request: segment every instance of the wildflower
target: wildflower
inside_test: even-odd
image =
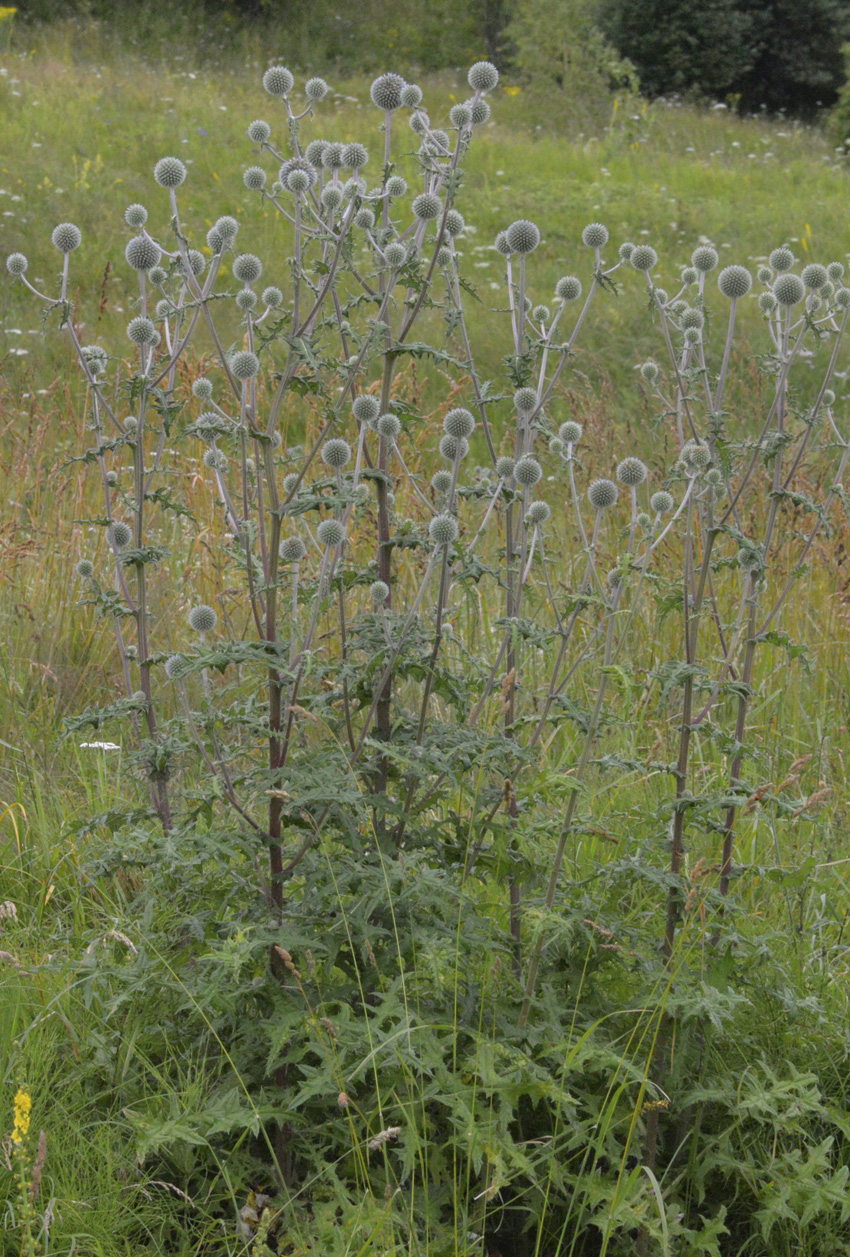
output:
[[[20,1087],[15,1095],[13,1104],[14,1108],[14,1123],[11,1138],[14,1144],[20,1145],[27,1134],[30,1124],[32,1101],[30,1096],[25,1087]]]

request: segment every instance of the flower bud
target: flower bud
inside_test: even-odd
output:
[[[82,238],[80,230],[77,226],[71,223],[61,223],[54,228],[51,237],[52,242],[56,249],[65,255],[69,254],[80,246]]]
[[[598,510],[603,510],[612,506],[617,502],[619,494],[616,484],[608,479],[597,479],[591,483],[588,489],[588,498],[592,506]]]
[[[177,157],[170,156],[161,158],[154,167],[154,177],[156,182],[165,189],[172,189],[180,186],[186,180],[187,172],[185,164]]]
[[[330,549],[339,546],[345,540],[345,530],[342,524],[336,519],[327,519],[321,522],[317,529],[317,538],[321,544]]]
[[[211,632],[215,629],[217,622],[217,614],[213,608],[205,604],[198,604],[189,611],[188,622],[192,630],[199,633]]]

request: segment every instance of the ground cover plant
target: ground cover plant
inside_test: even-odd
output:
[[[5,1038],[10,1140],[4,1181],[8,1250],[238,1252],[845,1252],[848,1243],[842,858],[842,667],[830,565],[841,561],[847,431],[842,398],[848,294],[840,257],[799,261],[778,230],[750,268],[703,240],[623,235],[584,215],[565,269],[544,253],[546,197],[531,215],[514,187],[486,247],[497,290],[481,291],[464,260],[478,238],[475,153],[499,90],[492,66],[476,64],[463,99],[449,106],[389,73],[376,79],[358,137],[335,139],[324,84],[274,65],[262,75],[271,122],[242,117],[244,161],[193,193],[204,174],[161,145],[126,201],[117,260],[124,310],[107,309],[108,278],[77,296],[75,267],[111,228],[51,222],[50,244],[20,241],[7,260],[8,288],[41,307],[48,341],[70,343],[65,449],[25,446],[25,456],[63,463],[27,492],[26,511],[48,517],[51,485],[74,489],[75,559],[39,552],[43,583],[73,584],[74,624],[50,623],[77,668],[93,657],[106,675],[66,711],[65,772],[78,755],[87,794],[51,840],[56,794],[28,752],[6,769]],[[241,177],[239,212],[216,191]]]

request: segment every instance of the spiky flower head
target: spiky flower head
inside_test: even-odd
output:
[[[356,142],[351,142],[345,146],[342,157],[343,159],[342,165],[347,169],[358,170],[362,168],[368,163],[369,157],[368,151],[362,143]]]
[[[533,307],[531,314],[533,320],[539,323],[547,323],[552,315],[548,306],[542,304],[538,304]]]
[[[618,500],[619,492],[615,483],[608,479],[597,479],[591,483],[588,489],[588,499],[594,508],[601,511],[614,505]]]
[[[828,276],[826,268],[820,264],[816,263],[811,263],[804,267],[801,273],[801,277],[806,287],[815,292],[820,292],[828,282]]]
[[[434,544],[438,546],[447,546],[455,542],[459,533],[459,527],[453,516],[443,513],[436,516],[429,522],[429,535]]]
[[[653,294],[656,301],[660,306],[666,306],[668,302],[668,294],[666,290],[662,288],[653,286]],[[671,306],[671,313],[677,313],[680,311],[673,311]],[[680,303],[676,303],[677,307]],[[683,307],[685,303],[681,303]]]
[[[323,154],[328,145],[328,141],[321,139],[317,139],[310,142],[304,150],[304,157],[307,162],[315,168],[321,167],[323,163]]]
[[[380,416],[375,423],[375,429],[382,438],[395,441],[401,433],[402,425],[397,416],[391,413],[387,413]]]
[[[321,201],[324,208],[334,213],[341,206],[343,199],[343,193],[341,188],[335,184],[329,184],[323,190],[321,196]]]
[[[403,266],[407,258],[407,250],[405,246],[399,242],[395,241],[387,245],[384,251],[384,257],[387,264],[391,269],[395,270]]]
[[[414,200],[412,206],[414,216],[421,221],[428,221],[436,219],[440,215],[442,208],[442,203],[436,194],[428,192],[422,192]]]
[[[497,234],[494,243],[494,248],[499,254],[505,257],[510,257],[512,252],[507,240],[507,232],[502,231]]]
[[[106,350],[101,345],[89,345],[81,348],[81,354],[91,373],[95,376],[100,375],[106,368],[108,357]]]
[[[608,229],[601,223],[594,222],[587,225],[582,232],[582,241],[587,247],[595,249],[601,248],[608,242],[609,236]]]
[[[200,377],[192,383],[192,391],[195,397],[201,400],[208,400],[212,398],[213,394],[213,385],[211,381],[204,377]]]
[[[688,308],[683,313],[681,317],[681,325],[683,329],[692,328],[700,330],[704,327],[705,318],[701,310],[696,308]]]
[[[537,406],[538,400],[536,389],[529,387],[522,387],[517,389],[514,395],[514,403],[517,410],[522,413],[529,414],[533,412]]]
[[[683,337],[685,344],[691,346],[698,344],[701,340],[702,334],[700,330],[695,328],[688,328],[684,330]]]
[[[208,468],[219,472],[223,472],[227,470],[228,462],[226,455],[221,451],[216,449],[209,449],[204,452],[202,460],[204,465]]]
[[[230,246],[238,233],[239,229],[239,224],[237,220],[230,215],[223,215],[218,219],[214,225],[214,229],[219,235],[226,246]]]
[[[496,461],[495,467],[496,473],[500,479],[507,480],[513,477],[515,468],[515,460],[508,456],[500,456]]]
[[[658,260],[658,255],[654,248],[647,244],[636,245],[633,250],[629,259],[632,266],[637,270],[645,273],[650,271],[656,264]]]
[[[791,249],[786,245],[773,249],[769,255],[769,263],[775,272],[782,273],[789,271],[793,266],[795,262],[795,258]]]
[[[427,116],[424,112],[418,111],[411,115],[409,121],[409,125],[412,131],[418,135],[424,135],[429,125],[429,120]]]
[[[441,129],[433,129],[431,133],[423,138],[421,151],[431,156],[438,157],[444,157],[448,156],[451,150],[451,143],[450,138],[447,132]]]
[[[388,195],[393,198],[401,197],[405,195],[408,189],[407,181],[402,177],[398,175],[392,175],[386,180],[385,189]]]
[[[156,303],[156,318],[160,320],[165,320],[169,318],[176,312],[176,308],[170,299],[165,298]]]
[[[6,260],[6,268],[10,275],[17,276],[22,276],[26,271],[28,267],[28,260],[25,255],[19,252],[9,254]]]
[[[618,249],[618,254],[622,262],[629,262],[636,246],[630,242],[623,242]]]
[[[327,466],[333,468],[342,468],[350,461],[352,454],[351,446],[343,438],[331,438],[322,447],[321,456]]]
[[[353,221],[353,226],[366,230],[371,230],[375,224],[375,216],[373,211],[367,206],[363,206],[355,215]]]
[[[307,80],[304,89],[307,99],[313,103],[318,103],[326,97],[330,89],[326,81],[320,77],[316,76]]]
[[[693,252],[691,258],[691,264],[698,272],[707,273],[716,268],[719,262],[719,255],[716,249],[712,245],[706,244],[698,246]]]
[[[157,265],[148,272],[148,280],[153,286],[160,287],[165,283],[168,277],[166,269],[162,265]]]
[[[322,167],[329,170],[338,170],[342,168],[343,164],[343,154],[346,146],[341,143],[336,141],[327,143],[322,154]]]
[[[630,456],[621,461],[617,466],[616,473],[618,480],[627,487],[633,487],[645,482],[648,473],[646,465],[638,457]]]
[[[758,298],[758,304],[761,311],[766,314],[772,314],[777,308],[779,303],[777,298],[774,293],[771,291],[760,294]]]
[[[160,247],[146,236],[135,236],[127,244],[125,250],[125,259],[132,268],[138,271],[148,271],[158,264],[162,255]]]
[[[467,82],[474,92],[485,92],[494,90],[499,81],[499,73],[495,65],[485,59],[473,64],[468,71]]]
[[[126,522],[118,520],[114,522],[107,531],[107,535],[109,540],[117,549],[121,549],[127,546],[132,539],[132,529]]]
[[[750,291],[753,281],[752,276],[748,269],[740,265],[732,265],[723,268],[718,277],[718,287],[721,293],[728,298],[735,300],[745,297]]]
[[[402,77],[394,73],[386,73],[375,79],[370,87],[370,96],[373,103],[376,107],[387,112],[396,111],[402,104],[402,93],[406,84]]]
[[[144,205],[137,203],[133,203],[127,207],[124,213],[124,219],[127,225],[134,229],[142,227],[147,222],[148,216],[148,212]]]
[[[207,245],[215,255],[222,252],[226,246],[224,240],[214,226],[206,233],[206,241]]]
[[[234,260],[232,269],[234,277],[240,282],[249,283],[254,283],[261,277],[263,268],[260,260],[257,256],[250,253],[239,254]]]
[[[682,447],[681,460],[688,472],[704,471],[711,463],[711,455],[708,446],[703,442],[695,440],[690,440]]]
[[[243,173],[243,182],[246,188],[253,191],[263,190],[267,181],[267,175],[265,170],[259,166],[250,166]]]
[[[551,515],[551,509],[548,504],[542,501],[536,501],[529,504],[525,517],[526,523],[532,526],[536,526],[547,522]]]
[[[269,67],[263,75],[263,87],[270,95],[284,97],[291,91],[294,85],[294,77],[288,68],[281,66]]]
[[[469,451],[469,442],[464,438],[459,438],[446,434],[441,439],[439,446],[440,454],[449,461],[453,461],[457,457],[459,461],[466,457]]]
[[[457,210],[453,208],[447,211],[445,221],[445,234],[453,239],[459,236],[463,232],[465,225],[465,221],[461,213]]]
[[[540,242],[540,231],[534,223],[526,219],[518,219],[507,228],[506,235],[508,247],[512,253],[527,254],[535,250]]]
[[[90,579],[94,574],[94,565],[89,559],[81,559],[76,565],[76,572],[82,579]]]
[[[690,286],[698,282],[699,273],[694,266],[687,266],[683,268],[681,275],[682,284],[685,286]]]
[[[295,564],[301,561],[306,553],[306,545],[300,537],[294,536],[284,539],[281,543],[279,549],[279,553],[281,560],[285,563]]]
[[[255,291],[251,289],[244,289],[236,294],[236,305],[240,311],[245,312],[254,309],[258,302],[258,297]]]
[[[640,373],[644,380],[650,383],[655,383],[659,375],[659,369],[656,363],[652,361],[647,361],[640,367]]]
[[[283,479],[282,485],[284,493],[288,496],[294,491],[299,482],[299,476],[297,472],[290,472],[285,475]]]
[[[567,421],[559,427],[559,437],[565,443],[570,445],[575,444],[581,439],[583,431],[582,425],[575,421]]]
[[[164,666],[167,677],[171,680],[179,680],[189,672],[189,661],[183,656],[179,654],[172,654],[166,661]]]
[[[850,308],[850,289],[844,287],[840,287],[836,289],[833,299],[833,304],[838,308],[844,310]]]
[[[401,91],[401,105],[407,108],[417,108],[421,103],[423,96],[422,88],[415,84],[405,84]]]
[[[668,512],[674,507],[674,500],[672,495],[668,491],[661,490],[654,493],[650,499],[650,506],[653,511],[660,515]]]
[[[81,230],[73,223],[60,223],[54,229],[51,236],[52,243],[57,250],[65,255],[69,254],[80,246],[82,239]]]
[[[472,433],[476,425],[474,417],[466,408],[454,408],[447,413],[443,421],[443,429],[446,434],[455,438],[468,438]]]
[[[437,253],[437,265],[442,269],[451,268],[453,256],[451,248],[445,245],[440,247]]]
[[[756,277],[759,282],[763,284],[769,284],[773,277],[773,273],[770,267],[762,265],[757,268]]]
[[[564,276],[557,281],[555,288],[555,294],[564,303],[575,301],[582,295],[582,285],[580,279],[574,276]]]
[[[257,119],[251,122],[247,129],[247,134],[253,143],[264,144],[270,138],[271,132],[271,127],[265,120]]]
[[[773,286],[773,294],[780,305],[786,307],[790,307],[802,301],[805,295],[805,286],[802,279],[792,272],[778,274]]]
[[[213,631],[217,623],[217,614],[213,608],[205,604],[198,604],[190,610],[188,618],[189,625],[192,630],[199,633],[205,633]]]
[[[359,422],[368,423],[374,422],[380,413],[380,403],[378,398],[371,394],[361,394],[355,398],[352,404],[352,410],[355,417]]]
[[[473,99],[463,102],[471,111],[473,126],[481,126],[489,120],[491,113],[491,109],[488,101],[480,97],[477,99]]]
[[[127,327],[127,336],[134,343],[141,346],[155,345],[160,340],[159,334],[154,324],[148,317],[139,316],[132,319]]]
[[[459,130],[463,130],[472,125],[472,111],[471,107],[464,103],[458,103],[453,105],[449,112],[449,118],[451,125]]]
[[[186,166],[179,157],[167,156],[160,159],[154,167],[154,179],[162,188],[171,189],[178,187],[185,181],[187,174]]]
[[[431,487],[438,493],[447,493],[450,487],[452,479],[452,475],[450,471],[446,469],[440,469],[433,474],[431,481]]]
[[[237,350],[230,359],[230,368],[233,375],[237,380],[246,380],[256,377],[259,371],[259,361],[256,355],[250,350]]]
[[[517,482],[524,487],[531,487],[538,483],[543,473],[540,463],[533,456],[526,455],[518,460],[514,469],[514,476]]]
[[[333,548],[338,546],[345,540],[345,530],[342,524],[337,519],[327,519],[321,522],[317,529],[317,537],[320,543],[328,548]]]
[[[723,475],[719,468],[710,468],[705,474],[705,482],[714,488],[719,487],[723,481]]]
[[[828,264],[826,269],[829,280],[835,284],[839,284],[843,278],[845,270],[844,264],[836,261]]]

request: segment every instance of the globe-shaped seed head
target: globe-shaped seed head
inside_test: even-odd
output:
[[[236,303],[239,310],[245,312],[252,310],[258,304],[258,297],[255,291],[248,289],[244,289],[236,294]]]
[[[773,277],[773,271],[767,266],[762,265],[757,268],[756,277],[758,281],[763,284],[769,284]]]
[[[466,408],[454,408],[447,413],[443,421],[444,432],[451,437],[460,438],[468,438],[475,429],[476,422],[473,416]]]
[[[375,216],[373,211],[369,207],[364,206],[354,215],[353,224],[358,228],[371,231],[375,224]]]
[[[354,416],[359,422],[368,423],[374,422],[380,413],[380,403],[377,397],[371,394],[362,394],[355,398],[352,404],[352,409]]]
[[[186,165],[179,158],[171,156],[167,156],[160,159],[154,167],[154,179],[162,188],[171,189],[178,187],[185,181],[187,173]]]
[[[527,254],[533,252],[538,246],[540,242],[540,232],[536,225],[529,220],[519,219],[512,223],[506,231],[506,239],[511,253]]]
[[[833,405],[835,401],[835,393],[830,389],[826,389],[823,394],[822,400],[823,404],[829,407]]]
[[[630,456],[619,462],[616,471],[617,479],[624,485],[628,487],[635,487],[645,481],[648,473],[645,465],[638,457]]]
[[[446,469],[440,469],[432,475],[431,484],[432,488],[438,493],[447,493],[451,485],[452,477],[451,472]]]
[[[583,431],[582,425],[575,421],[567,421],[559,427],[559,436],[562,441],[567,444],[576,444],[581,438]]]
[[[259,373],[259,361],[256,355],[250,350],[239,350],[233,354],[230,360],[230,368],[235,379],[243,381],[253,378]]]
[[[397,416],[391,413],[387,413],[380,416],[375,423],[375,429],[382,438],[395,441],[400,435],[402,428],[401,422]]]
[[[547,306],[540,304],[534,306],[531,313],[533,320],[539,323],[544,323],[548,322],[551,316],[551,312]]]
[[[115,521],[108,530],[108,537],[111,543],[118,549],[122,549],[128,545],[132,539],[132,529],[125,521]]]
[[[588,489],[588,498],[592,506],[598,510],[604,510],[614,505],[618,501],[619,492],[615,483],[608,479],[597,479],[591,483]]]
[[[618,254],[621,261],[625,262],[629,261],[636,246],[630,242],[623,242],[618,249]]]
[[[316,76],[307,80],[304,89],[307,99],[313,103],[318,103],[326,97],[330,89],[326,81],[320,77]]]
[[[133,228],[140,228],[147,222],[148,216],[148,211],[144,206],[138,203],[133,203],[127,207],[124,213],[124,219],[127,225]]]
[[[328,548],[333,548],[338,546],[345,540],[345,530],[342,524],[336,519],[327,519],[321,522],[317,529],[317,537],[320,543]]]
[[[80,230],[77,226],[71,223],[60,223],[54,229],[51,236],[52,243],[57,250],[65,255],[69,254],[80,246],[82,238]]]
[[[207,233],[206,238],[206,242],[208,246],[214,254],[219,254],[225,249],[225,242],[214,226]]]
[[[522,387],[517,389],[514,395],[514,403],[517,410],[522,413],[528,414],[534,411],[537,405],[538,399],[536,389],[529,387]]]
[[[279,66],[269,67],[263,75],[263,87],[270,95],[284,97],[291,91],[294,85],[294,77],[287,67]]]
[[[294,490],[299,481],[299,475],[295,472],[291,472],[284,476],[282,484],[284,492],[288,497]]]
[[[825,267],[817,263],[811,263],[804,267],[801,273],[801,278],[808,289],[816,292],[820,292],[828,282],[828,275]]]
[[[708,446],[701,442],[690,440],[683,446],[681,457],[688,470],[704,470],[711,464],[711,455]]]
[[[321,196],[321,201],[324,208],[334,213],[341,206],[343,199],[343,191],[338,185],[330,184],[323,189]]]
[[[601,248],[608,242],[609,236],[608,230],[603,224],[594,222],[585,226],[582,232],[582,241],[587,247],[595,249]]]
[[[538,483],[543,474],[541,464],[534,458],[527,455],[518,460],[514,469],[514,476],[518,484],[524,487],[531,487]]]
[[[656,264],[658,260],[658,255],[654,248],[647,244],[636,245],[633,250],[629,259],[632,266],[637,270],[645,273],[650,271]]]
[[[267,175],[265,170],[259,166],[251,166],[246,169],[243,174],[243,182],[246,188],[255,191],[263,189],[267,181]]]
[[[445,234],[454,239],[460,235],[463,231],[465,226],[465,221],[461,213],[457,210],[453,208],[447,211],[445,219]]]
[[[701,310],[694,308],[689,308],[682,313],[681,320],[682,329],[693,328],[700,330],[703,328],[705,320]]]
[[[845,310],[850,308],[850,289],[844,287],[840,287],[836,289],[833,299],[833,303],[838,309]]]
[[[177,680],[188,672],[188,662],[181,654],[174,654],[167,659],[164,666],[167,677],[171,680]]]
[[[92,374],[96,376],[100,375],[106,368],[108,357],[106,350],[102,346],[96,345],[81,347],[81,353],[84,360]]]
[[[473,64],[468,71],[467,80],[471,89],[476,92],[486,92],[494,90],[499,81],[499,73],[495,65],[485,59]]]
[[[370,87],[370,96],[373,103],[376,107],[387,112],[396,111],[402,104],[402,93],[406,84],[402,77],[393,73],[386,73],[375,79]]]
[[[228,461],[225,455],[221,451],[214,449],[208,449],[204,454],[202,459],[203,463],[207,468],[221,472],[225,471],[228,465]]]
[[[668,302],[668,294],[666,290],[662,288],[653,286],[653,294],[659,306],[666,306]]]
[[[301,561],[306,553],[306,546],[300,537],[294,536],[284,539],[281,543],[279,549],[279,553],[281,560],[285,563],[295,564]]]
[[[582,295],[582,285],[580,280],[574,276],[565,276],[557,281],[555,288],[556,296],[563,302],[571,302],[576,300]]]
[[[190,610],[188,618],[189,625],[192,630],[199,633],[205,633],[213,631],[217,623],[217,614],[213,608],[205,604],[198,604]]]
[[[497,234],[494,243],[495,250],[501,255],[505,257],[510,257],[512,252],[507,240],[507,232],[503,231]]]
[[[417,84],[405,84],[401,91],[401,105],[407,108],[417,108],[422,101],[423,95],[422,89]]]
[[[433,543],[438,546],[447,546],[455,542],[459,533],[459,527],[453,516],[444,513],[436,516],[429,522],[429,534]]]
[[[271,127],[265,120],[257,119],[251,122],[247,129],[247,134],[253,143],[263,144],[270,138],[271,132]]]
[[[214,228],[227,246],[231,245],[239,230],[239,225],[236,219],[229,215],[223,215],[214,223]]]
[[[694,328],[688,328],[684,330],[683,338],[686,345],[695,345],[700,342],[702,335],[701,330]]]
[[[721,485],[723,480],[722,472],[717,468],[712,468],[705,473],[705,482],[715,488]]]
[[[773,286],[773,293],[780,306],[789,307],[798,304],[805,297],[805,286],[802,279],[792,272],[778,274]]]
[[[495,466],[496,474],[503,480],[507,480],[513,478],[515,467],[515,460],[509,456],[500,456],[496,461]]]
[[[106,474],[106,483],[112,487],[115,487],[118,482],[118,476],[116,470],[109,470]]]
[[[385,603],[390,593],[389,586],[383,580],[376,580],[370,584],[369,590],[372,601],[376,604],[380,604]]]
[[[403,266],[407,258],[407,251],[404,245],[399,242],[392,242],[385,247],[384,254],[386,263],[391,269],[396,270]]]
[[[323,445],[321,453],[323,460],[328,467],[335,468],[342,468],[350,461],[352,454],[351,448],[347,441],[341,438],[332,438]]]
[[[94,565],[89,559],[81,559],[76,565],[76,571],[77,575],[84,579],[90,579],[94,574]]]
[[[449,119],[452,126],[459,130],[463,130],[472,125],[472,109],[467,105],[463,103],[457,103],[449,110]]]
[[[540,501],[530,503],[526,512],[525,519],[527,524],[535,526],[547,522],[551,515],[551,509],[547,503]]]
[[[840,283],[843,278],[845,269],[844,265],[840,262],[836,261],[828,264],[826,269],[829,280],[836,285]]]
[[[640,373],[644,380],[650,383],[655,383],[659,375],[659,368],[653,361],[648,361],[640,367]]]
[[[388,195],[393,198],[398,198],[404,196],[409,188],[407,182],[403,177],[396,175],[392,175],[386,180],[385,188]]]
[[[777,309],[779,302],[773,291],[760,294],[758,298],[758,305],[762,312],[766,314],[771,314]]]
[[[283,302],[283,294],[281,290],[275,286],[269,286],[263,290],[262,296],[262,300],[266,306],[273,309],[279,307]]]
[[[451,267],[453,256],[450,246],[441,246],[437,253],[437,264],[442,270]]]
[[[718,276],[718,288],[723,295],[730,299],[740,299],[748,294],[752,286],[752,276],[748,269],[739,265],[732,265],[724,268]]]
[[[25,255],[19,252],[9,254],[6,260],[6,268],[10,275],[17,276],[22,276],[26,271],[28,267],[28,260]]]
[[[138,271],[148,271],[158,264],[162,256],[161,248],[146,236],[135,236],[127,244],[125,250],[125,259],[132,268]]]
[[[148,272],[148,280],[154,287],[161,287],[166,281],[168,277],[166,269],[160,265],[157,265]]]
[[[414,216],[421,221],[430,221],[435,219],[440,215],[442,208],[442,203],[436,194],[428,192],[423,192],[414,199],[412,206]]]
[[[480,96],[479,98],[469,100],[463,103],[471,110],[473,126],[481,126],[489,120],[491,113],[491,108],[489,102]]]
[[[795,262],[795,258],[791,249],[786,246],[782,246],[771,251],[769,255],[769,263],[775,272],[782,273],[789,271],[793,266]]]
[[[691,259],[691,264],[698,272],[707,273],[716,268],[719,262],[719,255],[716,249],[712,245],[705,244],[699,246],[693,251]]]
[[[213,385],[211,381],[204,377],[200,377],[192,383],[192,391],[195,397],[201,400],[208,400],[212,398],[213,394]]]
[[[653,511],[660,515],[668,512],[674,507],[674,500],[672,495],[668,491],[660,490],[653,494],[650,499],[650,506]]]
[[[459,438],[446,434],[441,439],[439,446],[440,454],[449,461],[453,461],[457,455],[459,460],[465,458],[469,451],[469,442],[464,438]]]
[[[159,339],[159,334],[154,324],[148,317],[139,316],[132,319],[127,327],[127,337],[135,344],[142,346],[155,344]]]
[[[369,157],[368,151],[362,143],[356,142],[352,142],[345,146],[343,153],[343,166],[348,169],[357,170],[361,169],[368,163]]]
[[[255,255],[248,253],[238,255],[234,260],[232,269],[234,277],[240,282],[249,283],[254,283],[261,277],[263,268],[260,259]]]
[[[329,142],[326,146],[322,154],[322,162],[323,168],[330,170],[338,170],[342,168],[343,164],[343,155],[345,147],[342,143],[336,142]]]
[[[695,267],[691,266],[687,266],[683,268],[681,275],[682,284],[686,286],[690,286],[698,282],[699,273]]]

